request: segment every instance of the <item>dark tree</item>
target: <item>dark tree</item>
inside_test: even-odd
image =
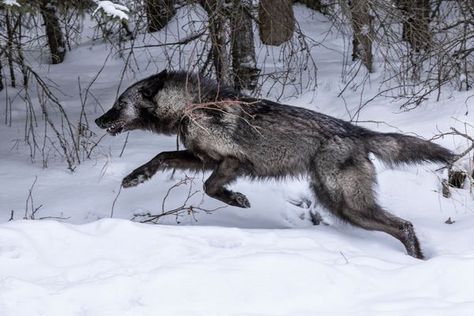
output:
[[[403,15],[403,31],[402,38],[410,44],[413,50],[417,52],[422,49],[426,49],[429,47],[431,39],[431,33],[429,25],[430,21],[430,5],[429,0],[416,0],[412,1],[406,0],[398,0],[397,4]]]
[[[7,37],[6,50],[5,50],[9,68],[10,75],[10,79],[12,87],[16,87],[16,81],[15,74],[13,66],[13,58],[14,28],[12,24],[11,13],[9,9],[7,9],[5,13],[5,21],[7,33]]]
[[[227,36],[226,32],[227,28],[227,12],[226,14],[223,1],[219,0],[200,0],[200,3],[207,13],[208,15],[208,22],[212,48],[211,49],[211,53],[214,67],[216,72],[216,76],[219,81],[231,84],[230,65],[230,61],[227,47]]]
[[[0,91],[2,91],[4,87],[3,80],[3,70],[2,66],[1,59],[0,57]],[[1,58],[1,54],[0,56]]]
[[[295,29],[295,19],[292,6],[294,0],[260,0],[258,10],[259,32],[261,40],[265,44],[278,46],[291,39]]]
[[[232,65],[234,86],[239,90],[245,89],[249,90],[253,90],[256,88],[259,72],[256,60],[254,38],[252,23],[251,8],[251,0],[246,0],[242,1],[238,0],[233,0],[233,9],[230,16],[231,26],[231,44]]]
[[[148,32],[155,32],[163,29],[176,13],[175,4],[175,0],[146,0],[145,2],[146,12],[148,24]]]
[[[40,0],[40,11],[42,15],[49,47],[51,55],[51,60],[52,64],[57,64],[63,62],[66,52],[66,45],[57,14],[57,9],[58,3],[56,1]]]
[[[299,3],[303,4],[309,8],[316,11],[323,13],[325,13],[327,6],[320,1],[322,0],[294,0],[295,3]]]
[[[370,9],[369,0],[352,0],[350,3],[351,21],[353,32],[353,49],[352,56],[353,60],[361,59],[364,65],[365,65],[369,72],[373,72],[372,38],[373,31],[372,28],[372,18],[370,14]]]

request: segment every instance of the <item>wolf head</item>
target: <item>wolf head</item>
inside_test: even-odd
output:
[[[142,80],[132,85],[123,92],[113,105],[113,107],[100,117],[94,121],[100,128],[105,129],[110,134],[114,136],[126,131],[138,129],[153,129],[153,125],[156,121],[156,109],[157,105],[154,99],[157,94],[163,87],[168,75],[166,70]]]

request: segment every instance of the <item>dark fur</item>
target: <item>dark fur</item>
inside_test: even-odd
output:
[[[124,178],[123,183],[124,188],[135,186],[149,179],[158,171],[168,169],[208,170],[213,172],[204,184],[205,192],[210,196],[231,205],[250,208],[250,203],[243,194],[228,190],[226,186],[240,176],[249,176],[253,178],[281,178],[289,176],[309,176],[314,194],[328,209],[340,218],[356,226],[369,230],[383,231],[400,240],[405,246],[409,255],[419,258],[423,257],[412,224],[385,211],[377,203],[372,189],[376,181],[374,167],[368,156],[370,152],[388,164],[415,163],[425,161],[448,163],[453,157],[453,153],[438,145],[415,137],[392,133],[380,133],[353,125],[348,122],[306,109],[241,95],[228,87],[218,85],[215,81],[190,73],[165,71],[138,82],[127,89],[119,98],[112,109],[96,120],[97,125],[114,135],[127,130],[143,129],[165,134],[177,134],[187,150],[172,152],[163,152]]]

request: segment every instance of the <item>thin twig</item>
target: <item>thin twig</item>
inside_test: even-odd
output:
[[[28,194],[25,205],[25,212],[24,219],[28,219],[28,210],[29,206],[31,207],[32,211],[32,216],[33,218],[34,217],[33,204],[33,197],[32,195],[33,189],[37,181],[38,176],[35,176],[35,178],[33,182],[28,191]],[[30,202],[31,200],[31,204]]]
[[[125,141],[122,147],[121,151],[119,155],[119,157],[122,157],[123,154],[128,142],[129,134],[131,133],[127,132]]]
[[[113,201],[110,214],[110,218],[113,218],[114,214],[114,210],[116,202],[117,201],[122,189],[122,185],[121,185],[118,192]]]

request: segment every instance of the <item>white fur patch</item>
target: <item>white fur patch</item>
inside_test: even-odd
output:
[[[137,109],[132,104],[128,103],[127,102],[126,108],[125,106],[122,110],[124,115],[128,118],[133,118],[137,117]]]
[[[156,106],[155,113],[160,117],[175,117],[181,114],[183,109],[187,102],[188,94],[180,87],[166,87],[158,92],[158,93],[155,97]]]

